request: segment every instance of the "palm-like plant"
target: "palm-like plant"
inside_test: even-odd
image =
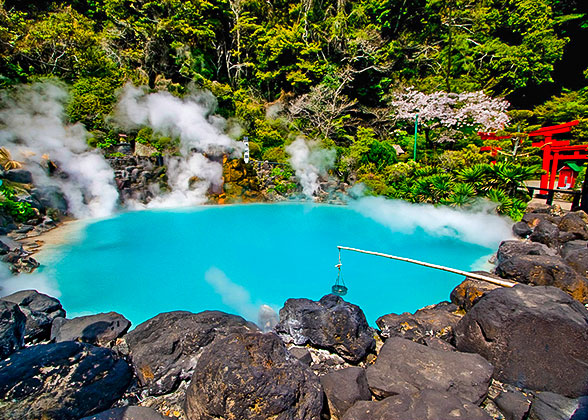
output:
[[[5,148],[4,147],[0,147],[0,166],[5,170],[17,169],[22,167],[21,163],[12,159],[10,152]]]
[[[532,179],[543,173],[543,171],[539,165],[529,166],[525,166],[508,162],[502,162],[492,166],[492,174],[494,179],[500,183],[509,196],[514,197],[519,187],[524,186],[524,181]]]
[[[437,174],[429,176],[429,179],[431,187],[430,189],[432,197],[433,202],[436,203],[450,195],[453,186],[453,182],[452,177],[448,174]]]
[[[487,164],[478,164],[465,168],[457,172],[457,179],[462,182],[470,185],[477,191],[484,190],[487,186],[488,175],[491,166]]]

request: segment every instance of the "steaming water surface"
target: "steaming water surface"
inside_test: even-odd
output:
[[[207,206],[187,210],[130,212],[86,225],[76,240],[44,258],[42,272],[57,281],[62,303],[70,317],[82,314],[115,311],[121,313],[136,325],[161,312],[176,310],[198,311],[215,309],[238,314],[255,321],[260,304],[267,304],[278,310],[286,299],[303,297],[316,300],[328,293],[336,278],[337,244],[398,255],[467,270],[474,268],[497,248],[498,243],[475,245],[455,238],[431,236],[418,226],[412,233],[398,232],[349,207],[304,204]],[[343,277],[349,289],[346,300],[361,306],[372,326],[380,315],[413,311],[421,307],[448,299],[451,289],[464,279],[459,276],[382,258],[342,251]]]

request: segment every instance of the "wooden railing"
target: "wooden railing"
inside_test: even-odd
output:
[[[553,203],[555,193],[567,194],[573,196],[571,210],[574,211],[581,209],[581,201],[582,193],[581,191],[561,189],[552,189],[536,187],[532,187],[526,186],[527,189],[532,198],[534,197],[541,198],[546,198],[546,205],[552,205]],[[540,194],[535,195],[535,191],[539,191]]]

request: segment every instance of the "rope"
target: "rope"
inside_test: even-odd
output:
[[[400,257],[382,253],[341,246],[337,246],[340,255],[341,249],[372,255],[379,256],[392,259],[411,263],[435,269],[449,272],[471,278],[499,285],[505,287],[513,287],[518,283],[505,280],[502,280],[480,274],[468,272],[443,266],[420,261],[403,257]]]

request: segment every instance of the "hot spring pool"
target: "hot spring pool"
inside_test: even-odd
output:
[[[482,245],[465,242],[456,237],[432,235],[416,225],[408,232],[400,232],[397,224],[386,223],[386,219],[354,207],[305,204],[256,204],[252,205],[208,206],[183,210],[130,212],[85,225],[71,242],[44,256],[40,271],[54,282],[69,317],[93,313],[115,311],[130,319],[134,326],[162,312],[177,310],[200,311],[214,309],[239,314],[255,322],[260,304],[266,304],[279,311],[286,299],[303,297],[315,300],[330,292],[337,275],[338,252],[336,246],[341,245],[398,255],[467,270],[479,268],[498,245],[498,238],[481,241]],[[393,312],[411,311],[449,298],[450,290],[462,280],[460,276],[383,258],[342,251],[342,274],[349,291],[345,299],[360,306],[373,326],[379,316]],[[464,236],[449,225],[446,234]]]

